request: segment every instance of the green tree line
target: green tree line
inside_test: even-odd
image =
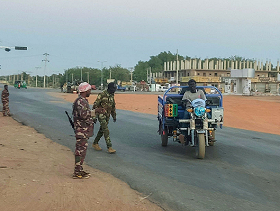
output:
[[[115,66],[105,67],[101,70],[96,68],[84,67],[75,67],[65,70],[63,74],[55,74],[51,76],[48,76],[46,81],[47,87],[57,86],[61,86],[67,81],[69,82],[76,81],[80,82],[81,80],[88,82],[97,86],[101,86],[101,83],[106,84],[108,78],[109,79],[111,73],[111,78],[117,81],[130,81],[131,73],[129,69],[117,65]],[[164,62],[169,62],[177,60],[177,54],[174,54],[169,51],[168,52],[164,51],[155,56],[150,56],[150,59],[147,61],[138,61],[134,68],[133,75],[133,80],[138,82],[143,80],[146,81],[147,79],[147,70],[151,70],[151,73],[162,72],[164,68]],[[217,61],[219,60],[234,61],[244,61],[254,62],[254,59],[247,59],[243,57],[237,55],[226,58],[218,58],[216,57],[208,58],[209,62],[211,60]],[[35,76],[31,76],[25,72],[22,72],[23,80],[28,81],[33,85],[35,84]],[[43,77],[38,75],[37,80],[37,85],[42,88],[43,85]],[[178,54],[178,60],[192,59],[191,57]],[[203,62],[207,59],[196,58]],[[265,70],[265,64],[264,67]],[[82,72],[82,78],[81,77]]]

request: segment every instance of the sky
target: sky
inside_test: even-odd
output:
[[[204,59],[214,57],[226,58],[235,55],[262,61],[270,60],[275,67],[280,56],[280,0],[274,0],[144,0],[18,0],[0,0],[0,46],[28,46],[28,51],[19,51],[12,49],[9,53],[0,48],[0,75],[18,74],[24,71],[32,75],[48,75],[62,73],[68,68],[79,67],[87,67],[98,68],[119,65],[125,68],[132,68],[140,61],[148,61],[152,57],[164,51],[176,54],[177,48],[180,55]],[[44,52],[49,54],[45,69]]]

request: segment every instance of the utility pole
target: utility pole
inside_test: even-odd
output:
[[[82,76],[82,67],[80,67],[81,69],[81,83],[83,81]]]
[[[44,60],[41,60],[45,62],[44,73],[44,88],[45,88],[46,74],[46,65],[48,61],[49,63],[49,60],[47,58],[49,54],[47,53],[42,54],[46,57],[45,58]]]
[[[152,68],[150,66],[150,86],[152,82],[152,71],[151,73]]]
[[[176,67],[176,86],[178,86],[178,71],[179,67],[178,62],[178,48],[177,50],[177,54]]]
[[[133,67],[129,69],[131,69],[130,73],[131,71],[131,79],[130,82],[131,80],[131,84],[132,86],[132,82],[133,76],[132,78],[133,72]]]
[[[38,69],[42,67],[35,67],[36,69],[36,88],[37,86],[37,79],[38,73]]]
[[[72,76],[72,84],[73,82],[73,73],[71,74]]]
[[[54,73],[53,76],[53,87],[51,88],[54,88]]]
[[[66,78],[66,85],[68,82],[68,72],[69,71],[65,70]]]
[[[101,90],[103,90],[103,72],[102,74],[103,68],[103,63],[108,61],[96,61],[101,63]]]
[[[89,80],[89,72],[86,72],[88,77],[87,76],[88,80],[87,80],[90,85]]]

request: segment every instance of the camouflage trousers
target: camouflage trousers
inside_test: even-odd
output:
[[[110,139],[108,126],[109,122],[110,116],[109,117],[103,114],[99,114],[98,116],[98,120],[100,124],[100,127],[96,137],[94,141],[94,144],[98,144],[99,141],[104,134],[104,138],[106,142],[107,148],[112,147],[111,141]]]
[[[9,104],[9,102],[3,102],[3,111],[2,111],[4,116],[9,115],[10,115]]]
[[[83,170],[83,167],[82,167],[84,160],[86,156],[86,153],[88,145],[88,138],[78,139],[77,137],[76,141],[75,158],[75,163],[74,174],[77,174]]]

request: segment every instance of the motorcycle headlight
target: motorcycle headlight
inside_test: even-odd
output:
[[[197,117],[201,117],[205,114],[206,110],[204,107],[196,107],[195,109],[194,107],[194,112]]]

